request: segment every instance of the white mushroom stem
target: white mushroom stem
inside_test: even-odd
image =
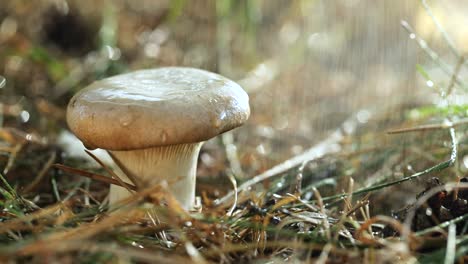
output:
[[[190,210],[194,206],[197,160],[202,143],[194,143],[192,144],[185,144],[165,146],[137,150],[119,151],[110,151],[113,157],[124,172],[129,173],[140,183],[145,187],[158,184],[166,180],[171,192],[186,210]],[[110,204],[114,204],[120,200],[125,198],[131,195],[127,189],[118,186],[112,185],[110,189]],[[124,175],[123,174],[121,179],[131,184],[131,181]]]

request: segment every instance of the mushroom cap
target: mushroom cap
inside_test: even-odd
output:
[[[168,145],[202,142],[241,125],[248,119],[250,112],[248,95],[238,84],[220,75],[199,69],[179,67],[167,67],[164,68],[141,70],[104,79],[93,83],[76,94],[69,103],[67,110],[67,122],[70,128],[83,142],[86,147],[91,149],[100,148],[111,150],[133,150]]]

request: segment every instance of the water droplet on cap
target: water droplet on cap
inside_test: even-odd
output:
[[[212,121],[213,125],[215,128],[219,128],[223,123],[223,122],[227,115],[225,111],[223,111],[218,115],[217,115],[211,119],[214,121]]]
[[[121,126],[126,127],[130,125],[134,120],[133,115],[132,115],[128,113],[123,115],[122,115],[119,120]]]
[[[215,118],[213,122],[213,126],[216,128],[219,128],[221,126],[222,120],[221,120],[217,118]]]
[[[164,143],[167,141],[168,135],[166,131],[162,131],[161,134],[160,138],[161,136],[161,142]]]

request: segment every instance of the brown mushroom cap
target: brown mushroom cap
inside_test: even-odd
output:
[[[78,93],[71,99],[67,111],[67,121],[70,128],[83,142],[87,148],[101,148],[109,150],[126,150],[141,149],[169,145],[199,142],[204,141],[241,125],[248,119],[250,112],[248,96],[241,87],[234,82],[217,74],[198,69],[178,67],[168,67],[156,69],[141,70],[108,78],[95,82]]]

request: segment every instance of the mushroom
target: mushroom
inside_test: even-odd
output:
[[[117,165],[125,174],[120,176],[124,181],[137,183],[141,186],[150,186],[166,181],[171,192],[184,208],[189,210],[193,207],[195,198],[195,180],[198,154],[204,141],[241,125],[248,119],[250,112],[248,95],[238,84],[220,75],[199,69],[179,67],[164,68],[141,70],[104,79],[93,83],[76,94],[69,103],[67,110],[67,122],[69,127],[88,149],[102,148],[108,151]],[[110,203],[113,204],[131,194],[124,188],[112,185],[110,189]]]

